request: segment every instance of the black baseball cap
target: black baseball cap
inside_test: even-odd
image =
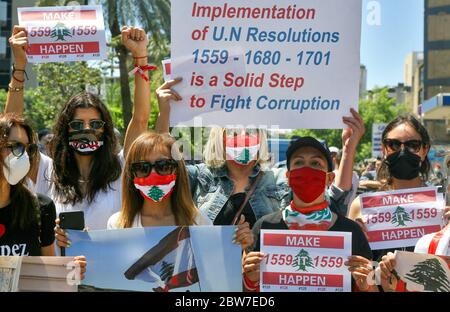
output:
[[[303,147],[312,147],[320,151],[325,157],[327,161],[328,165],[328,172],[332,172],[334,167],[332,159],[331,154],[325,142],[322,143],[316,139],[312,137],[306,136],[308,137],[293,137],[293,139],[289,145],[286,154],[287,158],[286,161],[287,169],[290,170],[290,160],[295,151]]]

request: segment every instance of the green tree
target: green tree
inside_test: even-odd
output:
[[[86,62],[72,62],[68,63],[48,63],[35,65],[33,68],[37,75],[38,87],[27,91],[25,95],[25,116],[33,125],[35,129],[50,128],[54,125],[55,119],[59,112],[70,97],[83,91],[85,91],[89,88],[98,88],[101,81],[100,70],[88,66]]]
[[[56,41],[60,40],[62,41],[66,41],[65,38],[66,37],[72,37],[70,30],[66,27],[64,23],[58,22],[60,23],[57,23],[51,32],[51,38],[55,38],[56,36]]]
[[[147,196],[156,201],[157,201],[161,200],[165,195],[163,191],[157,186],[153,186],[149,191]]]
[[[169,263],[165,261],[163,261],[161,265],[160,274],[160,279],[166,283],[168,283],[168,282],[173,275],[174,269],[174,264]]]
[[[393,215],[391,222],[393,224],[397,227],[400,226],[406,226],[406,221],[410,222],[412,221],[408,213],[409,212],[406,212],[404,208],[400,206],[398,206],[394,212]]]
[[[434,259],[428,259],[415,265],[414,264],[414,269],[409,272],[405,277],[407,279],[413,282],[424,286],[424,291],[441,292],[450,292],[450,282],[445,271],[442,266],[438,259],[432,258]]]
[[[127,60],[129,55],[127,49],[122,45],[120,40],[121,28],[125,25],[141,25],[150,35],[153,42],[150,45],[151,51],[167,49],[167,44],[170,40],[170,0],[133,0],[129,1],[119,0],[103,0],[101,2],[104,8],[105,17],[112,37],[111,45],[114,49],[119,60],[120,80],[124,126],[127,126],[131,118],[131,93],[128,81],[128,76],[129,68]]]
[[[129,72],[132,61],[127,50],[120,42],[121,28],[126,25],[140,25],[149,33],[151,38],[149,46],[149,62],[159,64],[161,60],[169,55],[170,29],[170,0],[133,0],[129,1],[121,0],[101,0],[105,21],[105,26],[108,28],[112,38],[108,45],[115,51],[113,57],[117,57],[119,61],[120,79],[120,92],[122,116],[122,122],[118,124],[125,130],[132,116],[132,104]],[[70,0],[40,0],[36,2],[37,6],[45,6],[66,5]],[[89,1],[77,1],[82,4],[86,4]],[[156,115],[153,112],[151,118],[155,119]],[[154,103],[152,105],[154,109]]]
[[[2,89],[0,89],[0,113],[4,111],[4,108],[6,104],[7,92],[6,90]]]
[[[388,88],[376,88],[369,94],[368,98],[360,101],[359,104],[359,111],[364,121],[366,131],[358,146],[357,161],[360,161],[371,157],[372,149],[372,125],[375,123],[386,123],[392,120],[400,114],[408,112],[405,104],[396,105],[396,98],[389,98]],[[293,131],[293,135],[308,136],[312,136],[319,139],[323,139],[327,141],[328,146],[336,146],[341,147],[342,144],[341,139],[342,130],[322,130],[301,129]]]
[[[311,267],[313,268],[315,267],[312,259],[307,251],[303,249],[301,249],[297,255],[295,257],[292,265],[293,267],[297,267],[297,271],[307,271],[307,267]]]

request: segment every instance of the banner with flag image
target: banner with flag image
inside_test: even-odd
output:
[[[450,257],[438,256],[427,254],[422,254],[400,251],[395,251],[395,257],[396,263],[395,270],[399,277],[406,283],[406,287],[408,291],[425,292],[450,292]]]
[[[70,247],[66,249],[66,255],[70,256],[84,254],[89,264],[88,272],[78,291],[133,291],[156,292],[242,292],[242,285],[241,250],[240,246],[232,243],[235,226],[192,226],[186,227],[162,226],[158,227],[135,228],[92,231],[85,232],[81,231],[68,230],[69,236],[72,243]]]
[[[160,240],[160,242],[146,253],[124,273],[125,277],[130,280],[136,279],[160,285],[152,290],[162,292],[166,292],[172,289],[182,287],[186,287],[199,282],[198,276],[191,244],[190,243],[190,233],[188,227],[178,227]]]

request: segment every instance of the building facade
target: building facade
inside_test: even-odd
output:
[[[425,101],[441,93],[446,93],[450,92],[450,0],[425,0],[425,13],[424,52],[424,99]]]

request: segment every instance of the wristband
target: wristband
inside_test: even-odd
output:
[[[157,69],[157,67],[155,66],[151,66],[147,65],[143,66],[138,66],[136,63],[134,69],[129,72],[129,74],[130,76],[139,73],[142,78],[146,81],[149,81],[148,77],[144,74],[147,71],[152,71]]]

